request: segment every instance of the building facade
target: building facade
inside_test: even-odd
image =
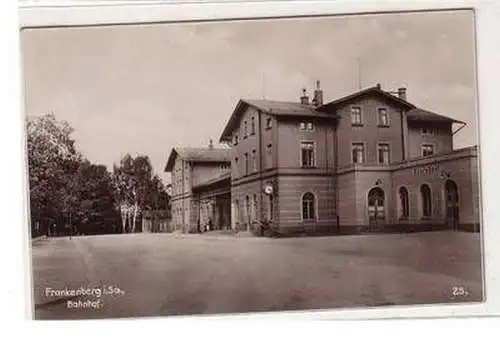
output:
[[[164,171],[171,172],[171,182],[172,188],[171,205],[172,223],[171,228],[175,231],[181,231],[185,233],[194,233],[209,229],[221,229],[230,228],[230,149],[215,149],[212,144],[207,148],[173,148],[169,157]]]
[[[172,182],[179,194],[190,194],[200,201],[202,196],[213,197],[217,190],[224,194],[218,209],[230,214],[230,220],[222,218],[235,231],[254,231],[262,221],[269,222],[280,233],[338,233],[345,234],[369,231],[413,231],[435,229],[479,230],[479,189],[477,147],[453,149],[453,136],[465,123],[419,108],[406,100],[406,89],[402,88],[395,92],[386,92],[378,85],[327,103],[323,103],[323,94],[318,82],[312,102],[305,93],[297,102],[282,102],[266,100],[239,100],[222,133],[220,141],[229,145],[231,150],[225,150],[230,172],[185,188],[181,193],[182,182]],[[193,170],[191,180],[204,181]],[[198,220],[195,214],[182,220]],[[171,170],[176,171],[176,165],[172,163]]]

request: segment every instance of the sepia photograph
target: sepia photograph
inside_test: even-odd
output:
[[[238,314],[421,305],[481,303],[485,301],[480,157],[475,40],[475,12],[471,9],[339,15],[285,18],[25,28],[20,33],[24,98],[29,250],[34,320],[56,320]]]

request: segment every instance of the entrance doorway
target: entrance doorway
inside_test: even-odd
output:
[[[385,221],[385,204],[384,206],[385,196],[384,192],[380,187],[375,187],[369,191],[368,196],[368,203],[369,225],[369,231],[377,231],[380,227],[384,225]]]
[[[447,180],[445,184],[445,192],[446,218],[446,222],[447,226],[453,230],[458,230],[459,222],[459,201],[458,190],[457,186],[455,182],[451,180]]]

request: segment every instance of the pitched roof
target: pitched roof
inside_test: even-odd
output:
[[[175,158],[178,156],[184,160],[192,162],[225,162],[229,163],[231,160],[231,150],[222,148],[172,148],[166,164],[165,171],[168,172],[172,171],[175,162]]]
[[[315,106],[303,104],[298,102],[275,101],[269,100],[240,99],[230,118],[225,127],[221,136],[220,141],[228,141],[230,140],[229,136],[234,127],[247,107],[253,107],[266,113],[271,115],[285,117],[285,116],[290,117],[296,116],[297,117],[311,117],[331,119],[336,119],[337,117],[329,113],[317,111]]]
[[[193,186],[193,189],[198,189],[202,188],[225,181],[230,180],[231,177],[231,173],[229,169],[228,171],[221,174],[216,177],[210,179],[204,182],[199,183]]]
[[[318,110],[326,112],[348,103],[353,100],[361,96],[372,94],[378,95],[383,97],[399,105],[409,109],[415,108],[416,106],[388,92],[384,91],[377,85],[377,86],[370,87],[360,91],[351,94],[327,103],[319,107]]]
[[[427,121],[444,122],[448,122],[465,124],[465,122],[460,121],[432,112],[419,108],[416,108],[409,110],[407,116],[409,121]]]

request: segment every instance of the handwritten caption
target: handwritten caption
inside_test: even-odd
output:
[[[78,310],[84,309],[97,310],[102,308],[106,305],[103,301],[104,297],[120,297],[125,295],[125,291],[117,286],[111,285],[105,285],[100,287],[86,287],[82,286],[78,288],[69,288],[57,289],[49,287],[45,288],[45,296],[51,298],[66,298],[66,308]]]

